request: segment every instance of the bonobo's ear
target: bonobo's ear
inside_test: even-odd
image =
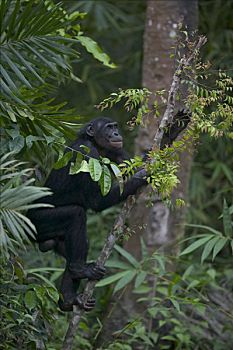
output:
[[[86,131],[87,135],[93,137],[94,135],[94,131],[93,124],[89,124],[86,129]]]

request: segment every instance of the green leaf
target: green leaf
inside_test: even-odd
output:
[[[224,232],[226,236],[231,237],[232,237],[232,225],[230,212],[225,198],[224,197],[223,210],[223,220]]]
[[[172,303],[176,310],[180,313],[181,312],[179,303],[177,302],[178,301],[173,298],[169,298],[169,299]]]
[[[160,274],[164,274],[165,272],[165,265],[164,258],[161,256],[157,254],[153,254],[153,258],[159,263],[160,270]]]
[[[138,288],[144,281],[147,275],[148,274],[144,271],[141,271],[137,276],[135,282],[135,288]]]
[[[200,284],[200,281],[198,280],[192,280],[190,284],[188,285],[187,290],[189,290],[196,287],[196,286]]]
[[[28,80],[25,77],[21,71],[18,67],[16,63],[11,60],[9,56],[4,52],[6,51],[2,51],[1,53],[8,64],[9,66],[16,75],[19,80],[23,83],[29,88],[31,89],[32,87]]]
[[[111,159],[105,157],[101,159],[104,164],[109,165],[111,161],[109,160]]]
[[[82,160],[81,165],[79,169],[76,173],[76,174],[80,172],[87,172],[88,173],[89,172],[89,168],[88,164],[86,160]]]
[[[115,260],[108,260],[105,265],[107,267],[114,268],[118,268],[123,270],[127,270],[131,269],[131,266],[130,265],[125,263],[121,261]]]
[[[72,158],[73,154],[73,153],[74,152],[70,151],[66,153],[54,164],[54,169],[59,169],[67,165],[71,158]]]
[[[219,235],[223,234],[221,232],[216,230],[211,227],[204,225],[191,224],[187,224],[184,226],[199,228],[204,229],[213,233],[214,234],[219,234],[217,235],[221,234]]]
[[[24,300],[26,307],[30,310],[36,307],[37,303],[37,297],[35,292],[31,290],[30,290],[28,291],[27,291],[25,295]]]
[[[195,266],[192,265],[188,266],[188,267],[183,274],[182,279],[184,280],[188,279],[186,278],[189,277],[194,268],[194,267]]]
[[[216,256],[223,248],[228,241],[228,238],[222,237],[217,241],[217,242],[214,248],[213,253],[212,261],[214,260]]]
[[[10,151],[14,151],[15,153],[19,153],[23,148],[24,147],[25,141],[23,136],[20,135],[14,138],[14,139],[9,141],[9,147]]]
[[[219,236],[213,238],[206,244],[202,253],[201,259],[201,263],[203,263],[206,258],[207,260],[207,258],[210,254],[213,249],[213,248],[218,240],[219,240]]]
[[[124,257],[130,264],[136,268],[138,268],[140,265],[140,263],[128,252],[121,247],[119,245],[115,244],[114,249]]]
[[[111,188],[111,174],[107,166],[103,164],[102,173],[99,181],[102,195],[104,196],[108,194]]]
[[[117,165],[113,163],[110,163],[110,166],[114,174],[115,175],[118,182],[119,183],[120,193],[121,194],[123,193],[124,183],[123,178],[121,172],[121,171]]]
[[[114,288],[113,293],[115,293],[126,286],[128,284],[132,281],[136,274],[136,271],[134,270],[130,270],[132,271],[127,271],[127,274],[118,281]]]
[[[121,176],[121,171],[119,167],[115,164],[114,163],[110,163],[110,166],[114,174],[117,178],[120,176]]]
[[[94,159],[96,158],[91,158],[89,161],[89,165],[90,175],[93,181],[99,181],[102,173],[102,167],[99,161],[100,160]]]
[[[81,167],[82,162],[83,158],[83,155],[81,153],[77,153],[76,155],[76,159],[74,163],[72,162],[70,166],[69,174],[72,175],[74,175],[78,173]]]
[[[231,240],[231,244],[230,242],[231,245],[232,253],[233,256],[233,240]]]
[[[55,288],[49,287],[46,288],[47,292],[47,293],[53,301],[57,303],[59,299],[59,294],[58,292]]]
[[[84,145],[80,145],[80,148],[83,149],[86,154],[89,154],[90,152],[90,148],[88,146]]]
[[[207,235],[209,236],[199,239],[186,248],[185,250],[180,253],[180,256],[187,254],[188,254],[203,245],[213,237],[213,235]]]
[[[92,54],[95,58],[101,62],[106,66],[110,67],[111,68],[116,68],[116,66],[114,63],[110,63],[110,57],[105,53],[102,50],[95,41],[88,37],[79,35],[79,36],[76,37],[82,45],[83,46],[85,47],[88,52]]]
[[[99,287],[105,286],[110,284],[118,280],[127,274],[128,274],[128,271],[122,271],[124,272],[120,272],[113,275],[109,277],[105,278],[98,282],[97,282],[96,286]]]

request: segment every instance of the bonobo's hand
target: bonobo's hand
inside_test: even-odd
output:
[[[80,263],[73,263],[69,264],[69,269],[71,276],[72,279],[82,279],[87,278],[90,280],[99,280],[103,278],[106,272],[106,271],[105,267],[101,267],[99,266],[95,263],[83,263],[85,264],[78,262]]]
[[[149,157],[149,153],[152,149],[152,147],[151,147],[147,149],[143,152],[142,157],[143,162],[146,162],[147,161]]]
[[[144,168],[140,170],[133,175],[134,178],[139,179],[145,182],[146,185],[147,183],[147,179],[146,181],[147,175],[148,175],[146,170]]]
[[[165,131],[162,139],[160,148],[162,149],[166,146],[171,146],[172,143],[182,131],[186,128],[189,123],[191,119],[191,113],[187,111],[184,109],[178,111],[176,115],[174,117],[172,123],[168,126],[166,131]]]

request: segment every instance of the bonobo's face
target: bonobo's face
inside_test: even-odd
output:
[[[123,146],[123,139],[119,132],[118,128],[118,124],[110,119],[104,118],[100,118],[95,121],[95,122],[90,124],[87,130],[88,135],[93,137],[97,145],[98,146],[103,149],[113,151],[121,150]]]

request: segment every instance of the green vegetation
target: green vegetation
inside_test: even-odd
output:
[[[59,168],[67,164],[76,151],[70,149],[64,154],[66,144],[74,138],[80,126],[86,119],[102,113],[117,119],[123,128],[128,149],[133,151],[133,140],[144,115],[152,113],[157,116],[166,91],[151,92],[141,86],[142,45],[146,3],[142,1],[64,1],[60,3],[50,0],[0,0],[1,24],[0,48],[1,52],[0,132],[1,140],[0,175],[1,196],[0,209],[0,248],[1,252],[0,285],[1,308],[0,321],[2,349],[41,349],[56,350],[61,348],[69,317],[57,308],[59,294],[56,288],[63,270],[64,261],[53,253],[41,254],[31,241],[37,232],[26,216],[26,211],[34,206],[44,207],[43,203],[33,205],[33,201],[51,193],[49,189],[43,187],[44,180],[52,167]],[[107,194],[114,178],[123,187],[123,180],[144,165],[149,172],[148,181],[169,207],[175,206],[170,193],[179,182],[177,175],[180,153],[189,147],[193,141],[198,142],[191,172],[187,215],[186,236],[182,241],[173,241],[181,250],[177,257],[158,249],[151,254],[141,237],[141,258],[136,258],[119,244],[107,264],[109,276],[97,283],[97,307],[83,318],[74,341],[74,349],[131,350],[138,346],[144,349],[219,350],[230,348],[233,341],[233,268],[232,264],[233,246],[233,194],[233,141],[232,55],[231,0],[223,1],[201,0],[199,4],[200,32],[207,35],[208,41],[203,51],[203,62],[212,61],[216,66],[196,61],[195,72],[187,71],[183,83],[188,84],[189,90],[186,106],[192,113],[192,126],[179,141],[162,151],[150,150],[146,163],[140,156],[117,166],[106,158],[85,160],[78,152],[70,168],[70,175],[83,171],[89,172],[92,180],[99,183],[103,195]],[[130,289],[131,296],[144,309],[140,315],[134,315],[108,340],[101,336],[109,322],[104,316],[112,295],[122,299],[125,292]],[[119,210],[117,206],[97,215],[92,213],[88,222],[91,245],[90,259],[96,258]],[[182,199],[176,198],[175,205],[181,206],[185,204]],[[126,239],[130,239],[132,232],[126,227]],[[148,104],[153,97],[153,110]],[[124,41],[127,34],[127,47]]]

